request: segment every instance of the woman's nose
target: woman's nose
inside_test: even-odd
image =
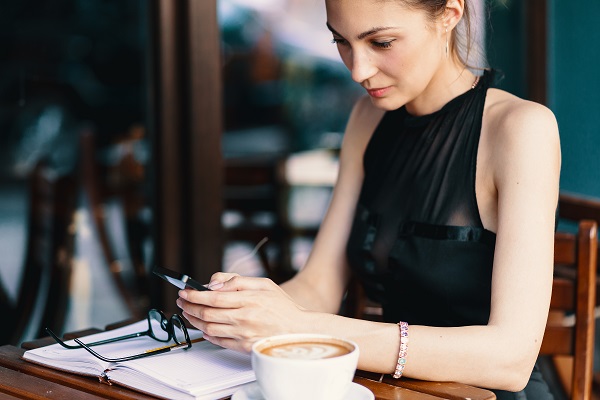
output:
[[[359,52],[355,51],[352,55],[351,70],[351,75],[353,80],[358,83],[361,83],[375,75],[377,71],[377,69],[370,56],[364,52]]]

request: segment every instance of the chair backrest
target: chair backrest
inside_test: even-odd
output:
[[[145,198],[144,187],[145,166],[134,157],[134,147],[143,141],[144,131],[134,126],[120,142],[109,147],[117,156],[113,156],[110,162],[99,162],[96,132],[91,129],[82,131],[80,138],[82,186],[93,222],[97,238],[104,257],[104,263],[120,296],[133,318],[143,319],[150,303],[150,276],[145,262],[143,249],[150,228],[141,216],[145,205],[150,200]],[[117,204],[122,211],[122,227],[114,228],[105,212],[108,204]],[[119,235],[125,239],[126,254],[115,249],[115,233],[110,233],[119,229]]]
[[[600,199],[596,198],[586,197],[565,193],[560,193],[559,197],[558,212],[559,218],[565,219],[573,221],[578,221],[586,219],[589,220],[593,220],[600,224]]]
[[[281,157],[248,157],[248,158],[225,159],[225,176],[223,199],[225,244],[235,242],[245,242],[254,246],[264,238],[268,237],[268,242],[258,250],[258,256],[267,276],[278,282],[289,279],[292,275],[290,256],[290,233],[287,220],[286,202],[283,175],[284,162]],[[269,257],[268,252],[269,248],[273,249],[277,256]]]
[[[22,340],[45,335],[44,328],[48,327],[60,333],[66,319],[70,289],[74,248],[75,228],[76,195],[77,181],[72,175],[58,175],[41,162],[34,169],[30,178],[30,191],[29,220],[24,268],[15,306],[12,311],[14,316],[9,339],[10,343],[17,344]]]
[[[0,276],[0,310],[2,310],[5,321],[14,321],[16,317],[16,311],[13,303]],[[0,345],[11,342],[13,332],[9,329],[0,329]]]
[[[559,196],[558,209],[558,216],[561,221],[576,223],[582,220],[591,220],[596,221],[600,226],[600,198],[593,197],[561,192]],[[596,279],[597,284],[596,291],[600,291],[600,278]],[[600,272],[600,265],[598,265],[597,272],[597,276]],[[600,299],[597,297],[597,307],[599,304]]]
[[[579,221],[577,234],[556,232],[554,253],[555,267],[549,318],[541,348],[540,354],[545,355],[574,357],[570,385],[570,399],[590,399],[592,390],[594,345],[596,288],[597,242],[597,222],[588,220]]]

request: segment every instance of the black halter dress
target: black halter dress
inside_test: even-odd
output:
[[[366,148],[363,159],[365,175],[347,248],[347,256],[351,267],[362,283],[368,296],[382,305],[384,320],[390,322],[406,321],[410,324],[444,327],[488,324],[490,310],[492,272],[496,235],[483,227],[475,194],[476,161],[486,95],[494,74],[487,70],[476,87],[453,99],[437,112],[417,117],[410,115],[404,107],[386,113],[377,127]],[[547,399],[551,398],[536,368],[527,390],[519,393],[496,392],[499,399]]]

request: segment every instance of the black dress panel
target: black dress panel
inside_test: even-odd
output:
[[[496,233],[483,228],[475,193],[475,180],[478,150],[485,99],[493,77],[492,71],[486,71],[476,87],[456,97],[436,112],[423,116],[410,116],[405,107],[386,112],[373,134],[364,153],[364,179],[346,251],[349,264],[363,285],[367,296],[382,305],[384,320],[390,322],[405,321],[410,324],[445,327],[487,324],[490,316],[491,285]],[[545,383],[536,368],[526,391],[516,393],[494,391],[502,399],[552,399]]]
[[[488,323],[490,307],[491,281],[495,239],[495,234],[483,228],[475,196],[475,177],[477,153],[484,103],[491,75],[486,72],[477,87],[453,99],[437,112],[428,115],[416,117],[409,114],[404,107],[385,114],[368,144],[364,156],[365,176],[347,249],[349,263],[362,282],[369,297],[382,304],[386,321],[397,321],[434,326],[459,326]]]

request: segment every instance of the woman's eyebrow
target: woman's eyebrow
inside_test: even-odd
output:
[[[394,27],[375,27],[367,31],[362,33],[357,36],[358,40],[363,39],[371,35],[384,31],[392,29],[394,29]]]
[[[339,34],[329,23],[330,22],[326,22],[326,25],[329,30],[334,34],[341,37],[343,36]]]
[[[358,40],[361,40],[369,36],[380,32],[385,30],[394,29],[394,27],[374,27],[374,28],[359,34],[357,37]],[[328,29],[334,34],[338,36],[343,37],[344,36],[340,35],[328,22],[326,24]]]

